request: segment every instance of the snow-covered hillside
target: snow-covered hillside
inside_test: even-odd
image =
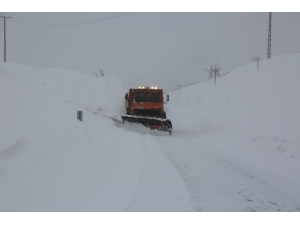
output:
[[[125,112],[124,97],[129,85],[113,77],[108,76],[98,77],[76,71],[52,69],[43,69],[9,63],[0,63],[0,211],[300,211],[300,127],[299,113],[300,109],[299,89],[300,77],[300,54],[295,54],[262,60],[258,71],[254,62],[235,70],[214,82],[203,82],[170,93],[170,101],[166,105],[167,116],[173,122],[173,134],[149,130],[136,124],[120,123],[120,114]],[[83,111],[83,123],[76,119],[78,109]]]

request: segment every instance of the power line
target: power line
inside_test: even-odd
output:
[[[15,22],[31,26],[38,27],[64,27],[79,26],[94,23],[96,23],[112,19],[124,16],[130,14],[134,13],[132,12],[127,12],[129,13],[124,13],[113,16],[112,16],[105,18],[91,21],[79,23],[71,24],[60,24],[62,25],[56,24],[43,24],[31,22],[26,21],[22,20],[22,21],[20,20],[12,19],[13,22]]]

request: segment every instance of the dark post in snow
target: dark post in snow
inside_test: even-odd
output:
[[[267,59],[270,59],[271,57],[271,26],[272,16],[272,12],[270,12],[269,15],[269,19],[268,34],[268,46],[267,55]]]
[[[209,72],[209,76],[207,81],[206,82],[210,80],[211,78],[212,80],[213,74],[214,72],[214,79],[216,84],[216,80],[217,76],[220,77],[222,76],[219,74],[219,71],[223,70],[222,69],[221,67],[217,66],[217,63],[214,67],[214,68],[211,66],[210,70],[206,70],[208,69],[205,70]]]
[[[83,115],[82,111],[77,111],[77,119],[81,121],[82,121]]]
[[[216,79],[218,74],[218,77],[221,77],[221,74],[220,76],[219,71],[220,71],[223,69],[218,66],[217,67],[217,63],[212,71],[214,72],[214,80],[216,84]]]
[[[2,19],[3,17],[4,23],[4,62],[6,62],[6,18],[12,18],[10,17],[1,16]]]
[[[253,61],[251,62],[256,61],[257,63],[257,68],[258,70],[259,62],[261,59],[259,56],[254,56],[251,60]]]

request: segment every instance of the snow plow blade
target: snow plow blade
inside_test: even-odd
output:
[[[125,115],[121,115],[121,116],[123,123],[126,121],[130,122],[139,123],[145,126],[151,128],[149,129],[154,129],[164,131],[168,131],[171,136],[172,130],[172,124],[170,120],[169,119],[159,118],[147,117],[137,116]]]

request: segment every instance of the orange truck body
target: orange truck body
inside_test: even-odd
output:
[[[164,94],[162,89],[157,89],[151,88],[145,87],[147,88],[133,88],[129,89],[129,92],[125,94],[125,101],[126,115],[122,116],[123,122],[126,120],[130,122],[135,122],[140,123],[152,129],[162,130],[167,131],[171,134],[172,126],[171,121],[166,118],[166,113],[164,109]],[[166,101],[169,101],[169,96],[166,94]]]
[[[128,93],[128,97],[126,98],[125,99],[125,106],[127,114],[130,115],[144,116],[163,117],[165,118],[164,114],[165,114],[164,110],[163,91],[162,89],[130,89]]]

